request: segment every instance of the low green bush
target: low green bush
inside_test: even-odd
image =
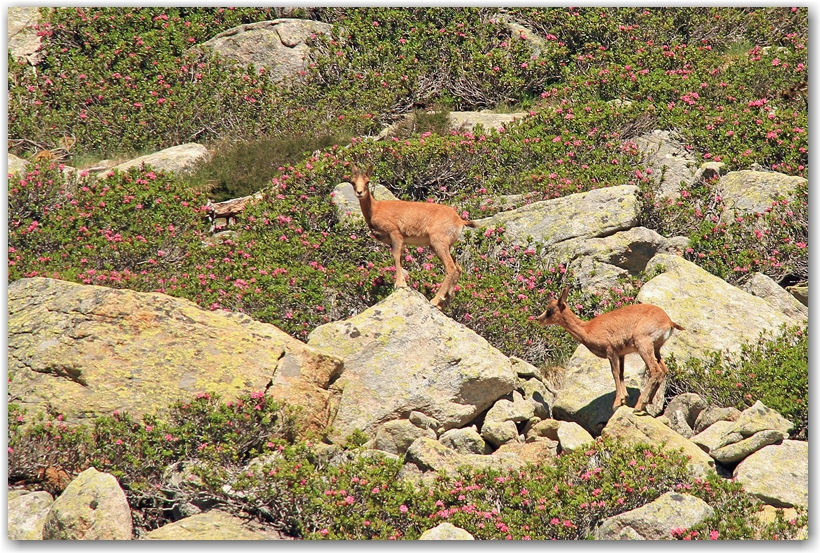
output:
[[[807,327],[794,327],[773,335],[769,334],[761,336],[756,342],[743,345],[738,353],[717,352],[707,359],[692,358],[680,364],[671,357],[666,361],[669,368],[667,379],[669,396],[687,392],[697,393],[711,404],[719,406],[731,406],[743,410],[759,401],[784,416],[793,423],[792,438],[807,440],[809,419],[808,352],[809,344]]]

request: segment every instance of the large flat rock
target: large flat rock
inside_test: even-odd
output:
[[[334,395],[326,388],[341,370],[340,360],[324,353],[317,352],[272,325],[261,323],[244,315],[203,310],[190,301],[156,293],[142,293],[41,278],[15,280],[8,288],[8,323],[9,401],[35,412],[52,408],[71,424],[116,411],[127,412],[138,418],[147,413],[162,416],[165,408],[174,401],[189,398],[200,392],[217,393],[225,400],[237,399],[242,393],[265,390],[276,397],[307,407],[306,422],[321,431],[332,416]]]

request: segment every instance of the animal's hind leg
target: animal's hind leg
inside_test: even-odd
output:
[[[649,374],[649,378],[640,395],[634,409],[637,412],[644,411],[646,404],[651,403],[666,373],[666,368],[660,360],[659,354],[652,345],[644,342],[635,344],[639,354],[645,363]]]
[[[449,245],[438,242],[431,242],[431,247],[436,255],[441,259],[445,266],[446,275],[434,298],[430,302],[441,310],[451,300],[455,285],[461,274],[461,269],[454,261],[449,251]]]

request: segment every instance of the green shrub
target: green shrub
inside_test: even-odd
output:
[[[666,361],[669,368],[668,381],[668,394],[673,396],[686,392],[695,392],[713,405],[735,407],[743,411],[759,400],[785,417],[794,424],[791,434],[796,439],[808,439],[808,408],[809,404],[808,369],[808,328],[789,328],[776,335],[764,335],[755,343],[745,344],[737,354],[719,352],[704,360],[691,358],[681,365],[672,358]]]
[[[260,137],[253,140],[227,141],[213,147],[214,154],[195,168],[192,175],[187,179],[189,183],[200,183],[209,190],[209,197],[215,202],[251,195],[268,186],[272,178],[280,172],[281,168],[293,165],[313,155],[314,151],[325,149],[331,146],[349,143],[350,137],[322,136],[315,137],[301,136],[277,137]]]

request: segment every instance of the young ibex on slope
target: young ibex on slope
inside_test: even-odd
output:
[[[664,310],[656,306],[645,304],[630,305],[605,313],[586,322],[579,319],[565,303],[569,288],[565,288],[559,299],[550,298],[546,310],[535,319],[541,326],[558,325],[564,328],[578,341],[587,347],[596,356],[609,360],[616,387],[616,392],[613,411],[626,404],[627,391],[624,382],[624,356],[628,353],[637,352],[645,363],[650,376],[634,408],[636,412],[644,411],[646,403],[651,403],[668,370],[660,355],[660,349],[672,334],[673,329],[684,330],[684,328],[671,320]]]
[[[352,168],[352,178],[355,193],[359,201],[364,218],[374,238],[391,247],[396,269],[395,288],[407,286],[401,263],[401,257],[404,245],[430,246],[434,253],[445,264],[446,276],[431,303],[441,310],[452,298],[455,286],[462,272],[462,268],[454,261],[450,253],[450,248],[460,237],[464,226],[476,228],[474,221],[464,221],[452,207],[439,204],[393,200],[376,201],[370,193],[369,186],[372,167],[363,173],[355,164]]]

